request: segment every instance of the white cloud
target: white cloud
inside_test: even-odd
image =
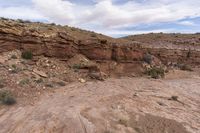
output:
[[[103,27],[109,28],[116,27],[120,27],[124,25],[129,25],[145,23],[162,22],[167,22],[179,20],[188,17],[193,17],[200,16],[200,0],[184,0],[180,1],[176,0],[151,0],[144,2],[139,3],[135,1],[129,1],[123,4],[119,5],[113,4],[113,0],[93,0],[97,3],[94,5],[89,5],[87,6],[83,5],[79,5],[70,2],[66,0],[65,1],[59,0],[32,0],[37,10],[39,10],[43,15],[47,17],[51,20],[59,23],[79,25],[84,25],[95,24],[100,25]]]
[[[49,20],[54,21],[58,23],[64,24],[71,23],[71,21],[72,21],[76,19],[74,14],[73,11],[74,10],[74,6],[71,2],[67,1],[57,0],[33,0],[34,5],[36,9],[37,10],[43,14],[45,16],[49,18]]]
[[[176,24],[178,24],[188,26],[196,26],[196,24],[194,22],[190,21],[181,21]]]
[[[192,25],[193,23],[188,21],[184,21],[180,22],[178,21],[187,18],[192,18],[200,16],[200,0],[140,0],[130,0],[121,4],[116,3],[121,0],[92,0],[96,3],[93,5],[78,4],[70,0],[31,0],[33,4],[28,7],[12,7],[4,8],[0,7],[0,16],[10,17],[14,18],[35,19],[45,19],[49,21],[61,24],[65,24],[78,27],[85,28],[96,31],[99,29],[106,31],[112,31],[121,32],[120,30],[116,31],[116,29],[135,25],[156,23],[163,22],[178,22],[183,25]]]
[[[45,18],[42,14],[35,10],[31,8],[25,7],[0,7],[0,16],[3,17],[8,17],[14,19],[18,19],[18,18],[22,19],[35,20],[44,20],[48,18]]]

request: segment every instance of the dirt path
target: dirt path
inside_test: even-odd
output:
[[[134,78],[110,79],[103,82],[71,83],[63,88],[58,89],[52,94],[47,94],[43,96],[39,102],[31,106],[25,106],[16,105],[12,107],[1,107],[0,114],[0,133],[200,133],[200,80],[197,76],[196,78],[155,80],[143,78]],[[178,96],[178,101],[169,100],[171,96]]]

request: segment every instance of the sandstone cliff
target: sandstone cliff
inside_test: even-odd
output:
[[[116,39],[92,32],[82,30],[75,28],[70,27],[51,24],[34,23],[4,19],[0,19],[0,52],[3,52],[16,49],[32,51],[34,55],[44,55],[50,57],[56,57],[64,59],[68,59],[72,57],[78,53],[85,55],[87,58],[101,62],[106,61],[111,61],[124,62],[128,63],[140,61],[142,60],[145,53],[149,53],[155,56],[165,63],[174,62],[182,63],[199,64],[200,62],[200,54],[199,35],[189,35],[193,37],[189,39],[185,38],[181,41],[181,38],[176,39],[176,36],[172,41],[168,36],[167,40],[160,37],[154,38],[148,35],[146,36],[141,36],[143,39],[139,37],[128,37],[124,39]]]

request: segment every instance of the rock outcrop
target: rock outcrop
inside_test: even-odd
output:
[[[157,43],[153,44],[149,41],[142,42],[141,40],[133,41],[129,38],[127,40],[119,39],[115,39],[105,36],[91,32],[78,29],[72,28],[65,26],[54,25],[50,24],[34,23],[19,21],[4,19],[0,19],[0,52],[3,52],[16,49],[24,50],[28,51],[32,51],[34,55],[44,55],[50,57],[56,57],[68,60],[70,58],[77,54],[82,54],[88,58],[92,60],[99,61],[115,61],[119,63],[129,63],[133,62],[142,61],[143,57],[145,53],[149,53],[160,59],[164,63],[174,62],[183,63],[200,64],[200,45],[192,45],[182,44],[178,45],[179,40],[174,43],[170,42],[166,43],[158,43],[154,40]]]

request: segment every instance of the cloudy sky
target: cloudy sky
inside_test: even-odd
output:
[[[21,19],[51,23],[53,22],[58,24],[67,25],[73,26],[85,29],[94,31],[115,37],[123,36],[131,34],[136,34],[152,32],[174,32],[191,33],[200,32],[200,0],[0,0],[0,17],[3,17],[16,19],[20,18]]]

